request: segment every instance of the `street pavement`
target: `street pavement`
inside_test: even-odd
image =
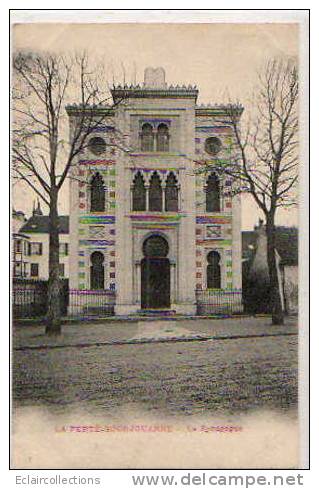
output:
[[[296,322],[291,320],[281,327],[272,327],[269,318],[243,318],[231,320],[204,320],[157,323],[115,323],[67,324],[60,339],[47,339],[43,332],[43,326],[19,327],[13,330],[14,342],[12,369],[13,431],[13,463],[16,468],[90,468],[169,467],[296,468],[298,463],[298,341]],[[61,426],[80,425],[109,425],[114,424],[122,426],[145,424],[150,427],[168,424],[174,432],[168,433],[61,433]],[[203,426],[235,425],[243,430],[237,433],[202,432]],[[193,336],[194,332],[203,336],[201,342]],[[221,339],[207,339],[214,335]],[[184,336],[179,342],[176,335]],[[192,338],[186,342],[185,335]],[[196,431],[190,433],[189,426]]]
[[[262,336],[292,335],[297,333],[297,321],[295,317],[286,318],[285,324],[280,326],[272,326],[270,317],[240,317],[228,319],[206,319],[186,320],[130,321],[74,322],[63,325],[61,335],[57,337],[49,337],[44,335],[44,325],[14,325],[12,333],[13,349],[43,348],[50,347],[83,346],[105,344],[128,343],[161,341],[178,341],[249,337]]]
[[[112,344],[106,340],[145,338],[145,326],[137,323],[69,325],[64,328],[64,333],[60,339],[46,339],[40,327],[20,328],[15,333],[15,344],[18,349],[13,351],[13,398],[16,403],[26,405],[42,404],[51,406],[86,405],[99,406],[105,409],[130,405],[141,404],[148,409],[169,411],[175,414],[207,409],[233,411],[269,406],[281,409],[295,407],[297,403],[297,362],[298,338],[296,334],[296,325],[292,322],[280,328],[271,326],[269,318],[178,322],[178,325],[167,321],[167,333],[164,325],[157,329],[153,324],[151,338],[159,334],[178,334],[173,328],[180,328],[181,335],[198,333],[219,335],[220,339],[182,341],[166,340],[162,342],[154,343],[148,339],[140,344],[128,342]]]

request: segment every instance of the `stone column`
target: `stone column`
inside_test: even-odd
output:
[[[176,263],[175,261],[171,261],[170,264],[170,278],[171,298],[171,304],[175,304],[177,299],[176,288],[177,281],[176,280]]]
[[[161,185],[162,191],[162,212],[165,212],[165,184],[163,185]]]
[[[134,303],[133,288],[134,263],[132,259],[133,254],[132,231],[132,226],[130,217],[130,202],[128,195],[130,191],[132,174],[129,168],[129,155],[120,153],[117,159],[116,192],[117,199],[116,206],[116,244],[115,248],[116,254],[117,297],[116,299],[115,314],[120,315],[125,315],[134,312],[136,307]],[[129,115],[125,113],[124,106],[118,106],[116,110],[116,118],[115,123],[119,131],[126,134],[129,133]]]
[[[79,269],[78,263],[79,259],[79,213],[83,211],[79,211],[79,183],[76,178],[70,178],[69,181],[69,228],[70,226],[69,234],[70,238],[69,251],[69,285],[70,289],[78,289],[79,283],[79,279],[78,275]],[[77,177],[78,170],[81,169],[78,157],[76,164],[71,168],[70,175]],[[74,130],[75,119],[70,117],[69,136],[71,139]],[[85,269],[86,273],[87,269]]]
[[[166,186],[165,184],[162,188],[162,195],[163,193],[162,200],[162,211],[165,212],[166,206],[166,195],[165,188],[166,190]]]
[[[235,195],[232,199],[232,279],[233,289],[237,289],[236,297],[238,302],[236,308],[233,312],[237,312],[242,311],[242,296],[241,292],[242,288],[242,275],[241,258],[242,254],[241,231],[241,195]]]
[[[149,209],[149,185],[145,185],[146,195],[146,211],[150,210]]]
[[[196,217],[195,200],[195,179],[193,167],[195,123],[195,115],[194,106],[188,108],[186,112],[181,119],[182,149],[189,158],[184,160],[185,170],[180,171],[179,178],[181,189],[181,210],[183,213],[180,222],[178,237],[178,299],[176,303],[176,311],[183,314],[195,314],[196,309],[195,302],[196,269],[195,230]]]
[[[130,191],[130,203],[131,203],[130,207],[130,211],[133,211],[133,190],[134,186],[132,185],[131,184]]]
[[[140,305],[141,299],[141,263],[140,261],[136,261],[135,264],[134,291],[134,302]]]

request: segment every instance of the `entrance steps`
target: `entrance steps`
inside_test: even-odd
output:
[[[165,317],[173,317],[177,314],[175,310],[167,309],[142,309],[137,312],[137,316],[146,317],[144,316],[151,317],[158,317],[156,318]]]

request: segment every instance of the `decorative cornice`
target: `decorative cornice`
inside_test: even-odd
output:
[[[129,170],[136,172],[143,172],[148,173],[156,171],[164,174],[168,172],[177,172],[180,170],[184,170],[187,168],[183,167],[164,167],[166,168],[160,167],[146,167],[148,168],[142,167],[133,166],[128,168],[131,169]]]
[[[130,217],[133,221],[146,222],[168,222],[179,221],[184,215],[185,217],[185,213],[166,214],[160,213],[155,213],[151,212],[153,213],[134,214],[130,214],[125,217]]]
[[[124,87],[120,86],[114,87],[111,91],[112,96],[114,101],[119,99],[134,98],[195,98],[196,102],[198,95],[198,89],[194,86],[189,85],[187,88],[185,85],[181,86],[170,86],[166,88],[151,88],[138,85],[134,86],[133,85],[129,86],[124,85]]]
[[[134,85],[132,84],[128,85],[126,84],[122,85],[118,84],[119,85],[113,85],[112,91],[113,90],[135,90],[154,91],[158,91],[165,90],[169,91],[174,90],[194,90],[198,91],[197,87],[198,86],[189,84],[186,86],[185,84],[181,85],[170,85],[168,87],[166,83],[164,87],[155,87],[157,88],[146,86],[144,82],[142,85],[138,84]]]
[[[133,225],[133,229],[137,229],[152,230],[154,229],[158,231],[161,230],[168,230],[178,226],[178,221],[174,222],[161,223],[155,222],[156,223],[151,222],[134,222]]]
[[[240,104],[202,104],[195,107],[195,116],[208,115],[219,115],[228,116],[232,114],[237,116],[241,116],[242,112],[244,111],[244,107]]]
[[[102,165],[114,165],[116,161],[113,159],[88,159],[86,160],[82,159],[78,161],[80,165],[95,165],[93,166]]]
[[[161,152],[151,151],[149,152],[145,152],[141,153],[131,152],[130,151],[129,156],[134,157],[138,157],[157,158],[161,158],[161,159],[165,158],[174,157],[174,158],[179,157],[187,157],[187,155],[182,153],[177,152]]]
[[[74,104],[70,104],[65,107],[66,112],[70,116],[77,116],[85,114],[93,114],[113,116],[115,115],[114,108],[113,106],[109,105],[92,105]]]

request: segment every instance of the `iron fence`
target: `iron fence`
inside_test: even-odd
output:
[[[223,289],[219,290],[209,289],[204,290],[196,290],[196,294],[197,312],[198,315],[217,314],[223,315],[227,314],[239,313],[243,311],[242,300],[242,293],[241,289]]]
[[[30,279],[14,278],[12,284],[12,306],[13,318],[28,318],[41,317],[46,315],[48,302],[47,297],[48,283],[44,280],[36,280]],[[66,314],[68,302],[68,280],[60,280],[60,301],[61,315]]]
[[[87,290],[69,289],[69,298],[68,315],[81,317],[86,316],[97,316],[114,315],[115,301],[116,296],[115,291],[109,290]]]
[[[116,295],[115,291],[111,290],[86,290],[68,289],[68,280],[61,280],[61,293],[60,298],[61,314],[79,317],[102,316],[114,315],[115,311]],[[13,278],[13,314],[14,318],[30,318],[44,316],[47,311],[47,281]],[[221,290],[208,289],[204,290],[196,290],[197,315],[219,314],[221,315],[239,313],[243,311],[242,300],[242,291],[239,289],[227,289]]]

